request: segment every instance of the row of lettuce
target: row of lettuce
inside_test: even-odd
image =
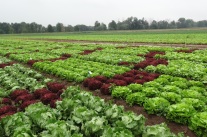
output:
[[[125,84],[115,84],[116,86],[111,85],[109,80],[100,86],[107,85],[110,90],[112,96],[116,98],[121,98],[131,105],[139,105],[144,106],[145,110],[150,114],[158,114],[166,116],[169,120],[188,125],[199,136],[205,136],[206,132],[206,90],[204,85],[207,80],[207,72],[205,60],[206,50],[196,50],[191,53],[185,53],[189,49],[185,49],[166,47],[112,47],[111,45],[103,46],[101,50],[96,50],[101,45],[76,45],[71,44],[67,45],[62,43],[51,43],[47,42],[46,46],[41,42],[29,42],[25,45],[19,46],[19,44],[25,44],[21,40],[20,43],[16,43],[8,49],[7,48],[8,43],[5,43],[4,48],[0,50],[1,55],[9,55],[9,58],[26,63],[30,60],[39,60],[39,62],[35,63],[33,67],[44,72],[58,76],[69,81],[82,82],[88,77],[103,76],[109,79],[114,77],[117,74],[123,74],[130,70],[134,66],[118,66],[115,64],[122,62],[138,63],[143,61],[145,56],[151,51],[161,51],[166,53],[164,54],[158,54],[153,57],[157,59],[168,59],[168,65],[162,64],[148,66],[145,68],[137,68],[135,69],[145,70],[152,73],[169,74],[167,75],[162,75],[157,79],[151,81],[149,77],[138,76],[138,77],[130,76],[126,76],[128,82],[130,77],[136,80]],[[73,56],[66,60],[62,60],[53,62],[44,60],[58,58],[64,54],[70,54]],[[93,83],[90,85],[97,85],[101,83]],[[184,50],[181,52],[178,53],[178,50]],[[130,84],[132,83],[141,83],[139,84]],[[15,49],[16,53],[12,53]],[[187,78],[187,80],[179,77]],[[144,79],[144,82],[140,82]]]
[[[148,82],[143,84],[144,85],[138,84],[131,84],[127,86],[111,86],[110,91],[111,89],[111,96],[115,98],[120,98],[125,100],[130,105],[136,105],[143,106],[146,111],[150,114],[156,114],[164,116],[169,120],[181,124],[188,125],[190,129],[194,131],[199,137],[203,137],[207,135],[206,129],[207,121],[206,123],[207,115],[207,94],[205,85],[201,82],[192,80],[188,80],[183,78],[170,76],[171,75],[162,75],[153,81]]]
[[[155,55],[155,59],[156,58],[168,59],[168,65],[160,64],[161,65],[148,66],[146,70],[152,72],[156,72],[170,75],[183,77],[201,81],[205,83],[207,81],[206,56],[207,53],[206,50],[195,50],[190,53],[186,53],[187,49],[183,48],[161,47],[150,47],[152,46],[146,47],[141,46],[139,47],[134,47],[106,45],[83,45],[77,44],[59,43],[51,42],[21,41],[7,41],[3,40],[1,43],[0,55],[5,55],[9,54],[9,58],[18,61],[22,62],[27,63],[32,60],[39,61],[49,61],[53,59],[65,59],[67,58],[62,58],[65,54],[70,56],[74,59],[79,59],[87,61],[99,62],[108,64],[115,65],[124,62],[131,63],[131,66],[125,66],[129,68],[132,68],[134,64],[138,63],[143,61],[146,54],[152,51],[161,51],[166,53],[164,54],[159,54]],[[94,51],[90,54],[82,55],[83,51]],[[101,46],[102,50],[95,50]],[[80,77],[81,80],[84,77]],[[182,51],[184,52],[177,52]]]
[[[20,137],[24,136],[33,137],[41,136],[44,137],[71,136],[75,137],[88,136],[101,136],[105,137],[112,136],[126,136],[126,137],[159,135],[158,136],[168,135],[176,137],[177,136],[183,136],[183,134],[176,135],[171,133],[167,125],[163,123],[159,125],[145,126],[146,119],[141,115],[138,116],[131,112],[125,112],[123,107],[106,103],[102,99],[95,97],[90,93],[82,91],[77,87],[69,87],[63,94],[58,92],[61,90],[57,84],[54,85],[51,79],[46,78],[41,74],[31,69],[25,67],[19,64],[14,64],[0,69],[1,77],[0,86],[1,84],[0,97],[0,112],[1,116],[0,125],[0,136],[5,137]],[[61,94],[61,99],[57,96]],[[50,107],[56,108],[54,110]],[[52,105],[51,103],[57,103]]]
[[[130,70],[130,68],[122,66],[119,66],[113,65],[97,62],[83,60],[81,59],[70,58],[68,59],[63,61],[61,60],[54,62],[47,61],[43,62],[38,62],[33,65],[34,68],[50,74],[52,74],[67,80],[70,81],[81,82],[88,77],[92,77],[96,76],[101,75],[108,77],[111,77],[115,75],[116,74],[120,74]]]
[[[128,47],[126,46],[122,47],[111,45],[99,45],[89,44],[85,45],[65,43],[48,42],[26,41],[7,41],[3,40],[1,41],[0,42],[0,55],[6,56],[4,55],[6,55],[10,56],[10,58],[23,62],[27,62],[30,60],[43,60],[48,59],[57,58],[64,54],[69,54],[75,56],[73,57],[83,58],[82,54],[86,60],[97,61],[106,63],[111,64],[116,64],[123,61],[136,63],[144,59],[136,55],[144,55],[150,51],[176,51],[182,48],[175,48],[177,49],[166,47],[133,47]],[[83,54],[86,53],[87,52],[92,54]]]
[[[19,64],[13,64],[15,65],[8,66],[2,69],[0,69],[0,83],[1,87],[6,91],[0,93],[0,97],[5,97],[9,95],[13,91],[17,89],[24,89],[28,90],[32,92],[37,89],[43,88],[47,82],[51,81],[51,79],[47,78],[46,78],[41,74],[36,71],[33,70],[25,67]]]
[[[0,119],[8,115],[11,115],[19,111],[23,111],[26,107],[37,102],[42,102],[47,105],[50,105],[51,107],[55,107],[55,102],[60,99],[60,96],[63,91],[64,87],[65,89],[65,84],[53,80],[49,78],[46,78],[41,74],[34,70],[25,67],[19,64],[15,64],[10,66],[5,67],[2,69],[0,69]]]
[[[94,96],[88,92],[82,91],[77,87],[68,87],[65,91],[61,96],[62,100],[57,102],[56,101],[57,108],[53,109],[41,103],[32,104],[26,108],[24,112],[19,112],[13,115],[3,118],[0,122],[0,135],[3,137],[35,137],[39,136],[44,137],[70,137],[68,136],[77,137],[89,137],[93,136],[112,137],[121,137],[119,136],[127,137],[144,136],[142,137],[157,136],[170,136],[174,137],[178,136],[180,137],[184,135],[180,133],[177,135],[171,133],[167,126],[163,123],[159,125],[145,126],[145,120],[144,116],[135,114],[131,112],[125,112],[123,107],[108,103],[105,103],[104,100]]]

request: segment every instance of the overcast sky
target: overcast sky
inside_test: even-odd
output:
[[[93,25],[96,20],[103,23],[108,24],[112,20],[121,21],[131,16],[137,17],[139,19],[145,17],[148,21],[155,20],[176,20],[180,17],[190,18],[196,21],[201,20],[207,20],[207,0],[0,0],[1,5],[0,10],[0,22],[6,22],[11,23],[18,22],[18,23],[23,21],[28,23],[35,22],[46,26],[49,24],[55,25],[58,21],[66,25],[70,24],[71,25],[83,24],[88,25]]]

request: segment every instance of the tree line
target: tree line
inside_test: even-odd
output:
[[[0,21],[0,34],[10,34],[29,33],[34,33],[55,32],[63,32],[84,31],[93,31],[114,30],[133,30],[154,29],[177,29],[182,28],[203,27],[207,27],[207,20],[197,21],[197,22],[191,19],[180,18],[176,21],[170,21],[162,20],[158,21],[154,20],[150,22],[149,22],[143,18],[139,19],[135,17],[130,17],[125,20],[117,22],[113,20],[107,25],[98,21],[94,22],[94,26],[80,25],[74,25],[76,26],[68,25],[66,26],[61,23],[57,23],[54,27],[50,24],[46,27],[40,24],[34,23],[36,22],[28,23],[23,22],[19,23],[7,23],[3,22],[2,24]]]

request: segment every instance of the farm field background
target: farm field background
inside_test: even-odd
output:
[[[110,31],[90,32],[81,32],[61,33],[53,33],[35,34],[31,34],[11,35],[0,35],[1,38],[14,38],[45,39],[73,40],[90,41],[112,42],[127,42],[134,43],[132,42],[145,43],[156,43],[177,44],[207,44],[207,30],[206,28],[202,28],[198,29],[194,28],[196,29],[184,29],[164,30],[153,30],[125,31]]]
[[[104,136],[141,136],[145,137],[155,135],[160,136],[192,136],[205,137],[207,134],[207,91],[206,87],[207,79],[207,50],[195,47],[191,49],[184,47],[154,46],[133,46],[125,44],[96,44],[40,41],[36,39],[62,39],[92,41],[131,42],[165,43],[176,44],[207,44],[207,34],[206,29],[202,30],[187,30],[139,31],[107,32],[69,33],[63,33],[28,35],[0,35],[0,118],[0,135],[4,137],[17,136],[39,136],[44,137],[51,136]],[[185,132],[182,134],[176,134],[179,132]],[[159,124],[163,122],[168,124]]]

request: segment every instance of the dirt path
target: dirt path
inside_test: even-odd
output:
[[[171,44],[155,43],[148,43],[132,42],[118,42],[102,41],[97,41],[81,40],[74,40],[58,39],[46,39],[36,38],[33,38],[29,39],[26,40],[37,40],[46,41],[61,42],[77,43],[82,43],[97,44],[122,44],[132,46],[163,46],[178,47],[185,47],[192,48],[203,49],[207,48],[207,45],[195,45],[191,44],[187,45],[183,44]]]

